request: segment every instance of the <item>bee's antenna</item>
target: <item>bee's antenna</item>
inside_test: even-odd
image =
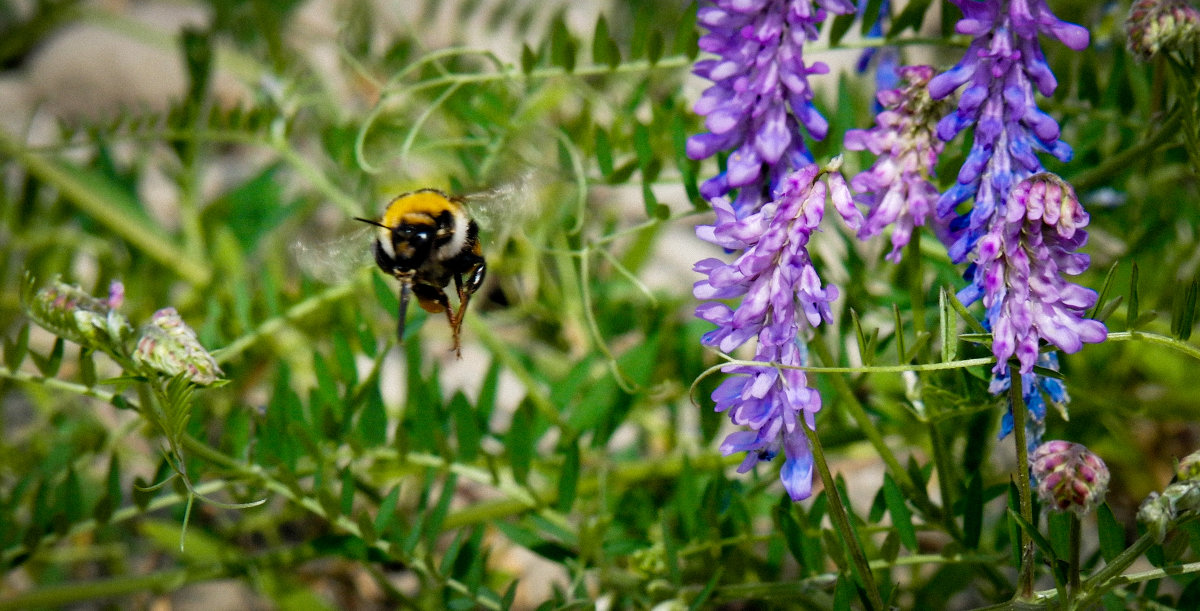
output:
[[[354,220],[360,221],[368,224],[383,228],[388,229],[388,227],[380,222],[371,219],[367,219],[359,217],[354,217]]]

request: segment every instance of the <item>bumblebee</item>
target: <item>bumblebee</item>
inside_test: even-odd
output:
[[[398,337],[402,342],[409,299],[415,295],[420,306],[430,313],[445,312],[451,328],[455,353],[461,358],[460,329],[470,298],[481,286],[485,276],[486,267],[478,237],[478,225],[469,215],[462,199],[449,196],[437,189],[423,189],[399,195],[389,202],[380,220],[355,218],[377,228],[373,251],[379,268],[400,282]],[[458,296],[457,310],[451,307],[445,289],[452,279]]]

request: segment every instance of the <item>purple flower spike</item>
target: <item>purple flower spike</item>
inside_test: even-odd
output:
[[[1022,374],[1030,374],[1039,356],[1040,340],[1044,340],[1069,353],[1078,351],[1084,343],[1097,343],[1106,340],[1107,329],[1101,322],[1083,318],[1085,311],[1095,303],[1097,296],[1094,291],[1066,281],[1062,274],[1078,274],[1088,267],[1089,257],[1074,252],[1086,242],[1088,217],[1069,184],[1052,174],[1041,173],[1024,180],[1013,188],[1007,200],[1005,214],[994,219],[988,232],[979,242],[979,259],[975,267],[976,282],[984,287],[983,300],[993,332],[993,352],[998,360],[992,372],[1000,374],[1006,371],[1008,357],[1017,356]]]
[[[868,150],[879,157],[871,168],[853,177],[849,185],[859,194],[858,201],[868,206],[869,210],[865,223],[857,233],[860,240],[878,235],[889,225],[894,225],[891,241],[893,248],[887,259],[896,263],[900,261],[903,247],[908,244],[915,227],[923,226],[935,208],[940,193],[930,180],[945,144],[934,135],[937,119],[946,114],[949,103],[931,100],[926,87],[933,75],[933,69],[928,66],[909,66],[899,69],[903,87],[879,92],[876,98],[884,110],[877,115],[875,127],[869,130],[848,130],[845,136],[845,147],[850,150]]]
[[[697,22],[709,31],[699,39],[699,48],[718,57],[695,62],[694,73],[713,82],[693,107],[696,113],[705,117],[707,132],[688,138],[687,155],[699,161],[722,151],[730,151],[725,172],[705,182],[700,190],[708,200],[739,190],[731,207],[740,215],[756,209],[768,199],[783,177],[793,170],[813,161],[804,144],[805,132],[818,139],[824,138],[829,125],[812,103],[814,95],[808,83],[808,75],[828,73],[828,67],[819,61],[806,66],[802,54],[804,42],[818,38],[818,25],[826,19],[826,11],[845,15],[855,10],[850,0],[709,0],[698,9]]]
[[[965,15],[955,28],[958,32],[975,36],[964,58],[953,68],[933,78],[929,84],[930,95],[937,100],[966,84],[956,111],[941,119],[937,135],[947,142],[968,127],[975,125],[974,142],[954,187],[942,194],[938,206],[938,216],[952,216],[957,205],[973,197],[976,202],[971,211],[953,223],[956,230],[950,249],[951,260],[962,263],[974,249],[977,241],[986,233],[993,215],[998,213],[1013,184],[1044,169],[1035,153],[1046,152],[1065,162],[1073,156],[1070,146],[1059,140],[1058,123],[1037,108],[1034,91],[1048,97],[1058,85],[1040,49],[1038,34],[1054,37],[1068,47],[1079,51],[1088,44],[1088,32],[1081,27],[1058,20],[1049,10],[1044,0],[951,0]]]
[[[812,429],[822,401],[818,393],[808,386],[804,371],[785,367],[806,365],[807,358],[801,339],[816,326],[832,319],[830,303],[839,295],[836,287],[823,284],[814,267],[807,248],[810,236],[823,219],[827,198],[850,226],[857,226],[862,221],[843,178],[837,172],[840,160],[823,169],[811,163],[783,179],[775,199],[739,220],[727,197],[712,201],[717,217],[714,225],[697,227],[698,237],[741,254],[730,264],[714,258],[701,261],[693,268],[707,277],[695,283],[694,295],[705,302],[696,309],[697,316],[718,326],[703,336],[702,343],[729,353],[753,338],[757,340],[755,360],[783,366],[731,365],[723,370],[731,374],[712,394],[716,411],[728,413],[733,424],[748,428],[728,436],[720,446],[723,454],[748,453],[739,471],[745,472],[761,461],[770,461],[782,450],[785,456],[781,479],[792,500],[801,500],[811,495],[812,457],[799,417]],[[736,309],[714,299],[742,299]]]

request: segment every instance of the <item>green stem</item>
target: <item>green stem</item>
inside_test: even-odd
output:
[[[1093,605],[1106,593],[1121,582],[1126,577],[1119,575],[1147,550],[1155,544],[1154,537],[1148,533],[1142,536],[1101,569],[1085,580],[1080,589],[1087,593],[1075,603],[1074,608],[1083,609],[1089,608]]]
[[[1071,181],[1077,192],[1084,192],[1110,181],[1112,177],[1134,166],[1138,160],[1145,160],[1148,154],[1164,143],[1179,136],[1183,115],[1181,107],[1176,106],[1168,115],[1160,130],[1141,142],[1110,157],[1090,170],[1076,175]]]
[[[805,419],[802,417],[797,419],[807,438],[829,501],[830,516],[834,525],[841,535],[845,545],[849,548],[855,569],[863,588],[866,592],[871,608],[880,611],[885,608],[882,598],[875,583],[874,576],[843,505],[840,493],[830,472],[818,437],[815,432],[809,428]]]
[[[1010,400],[1013,419],[1013,438],[1016,445],[1017,465],[1017,483],[1021,516],[1028,523],[1033,525],[1031,490],[1025,426],[1026,414],[1023,398],[1021,372],[1010,367],[1011,376],[1010,385]],[[1022,529],[1021,540],[1021,565],[1016,596],[1018,600],[1031,600],[1034,590],[1034,544],[1031,536]]]
[[[78,602],[90,601],[145,592],[164,592],[178,589],[186,584],[214,579],[224,575],[225,571],[219,564],[206,566],[175,569],[140,576],[118,577],[86,582],[79,582],[43,587],[0,600],[0,611],[37,608],[62,608]]]
[[[838,397],[842,399],[845,407],[860,430],[885,463],[889,472],[910,500],[929,516],[940,518],[941,511],[930,502],[925,491],[918,488],[906,469],[904,469],[895,456],[843,377],[838,374],[825,377],[833,385]],[[813,341],[808,344],[816,353],[821,362],[827,365],[832,365],[834,361],[831,353],[823,341]]]
[[[345,533],[367,541],[358,524],[347,515],[330,515],[318,499],[310,496],[302,496],[283,483],[273,478],[263,469],[257,465],[244,465],[236,460],[223,454],[190,436],[185,436],[184,445],[190,453],[254,478],[271,491],[326,521]],[[429,564],[426,558],[416,555],[405,557],[401,548],[385,540],[379,539],[369,544],[387,556],[401,560],[410,568],[418,573],[436,580],[459,593],[471,598],[477,607],[500,609],[499,600],[479,595],[476,589],[450,577],[439,575],[437,569]]]
[[[250,333],[241,337],[224,347],[213,351],[213,356],[219,365],[227,362],[249,349],[263,339],[274,335],[293,322],[303,319],[327,305],[349,296],[358,288],[360,278],[356,276],[354,280],[334,286],[308,298],[288,309],[284,314],[266,320]]]
[[[0,130],[0,153],[12,156],[31,174],[59,190],[63,198],[161,265],[195,286],[206,286],[211,279],[212,271],[202,260],[190,256],[164,236],[168,233],[142,217],[129,213],[119,202],[130,199],[129,195],[120,191],[108,181],[97,179],[92,173],[65,161],[33,153]]]
[[[1081,536],[1081,522],[1079,516],[1074,512],[1069,512],[1069,546],[1068,569],[1067,598],[1066,605],[1070,605],[1070,601],[1075,599],[1079,595],[1081,560],[1080,556]]]
[[[938,474],[938,483],[941,496],[942,522],[944,526],[954,539],[961,540],[962,534],[951,510],[954,501],[951,483],[956,477],[948,452],[948,447],[936,421],[932,420],[927,423],[933,455]]]

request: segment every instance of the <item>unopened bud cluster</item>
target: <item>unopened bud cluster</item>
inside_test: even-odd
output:
[[[133,329],[125,316],[116,311],[123,301],[124,289],[122,283],[114,281],[109,290],[109,298],[102,300],[91,296],[78,287],[56,279],[32,295],[25,298],[28,313],[38,324],[57,335],[92,350],[101,350],[110,353],[116,352]]]
[[[1051,440],[1039,446],[1030,457],[1031,468],[1037,483],[1037,492],[1042,501],[1060,511],[1071,511],[1081,516],[1090,512],[1103,501],[1107,491],[1110,475],[1104,461],[1082,445],[1061,440]]]
[[[128,348],[133,336],[133,329],[127,318],[117,310],[124,301],[124,286],[119,282],[112,282],[106,299],[93,297],[79,287],[56,279],[34,293],[31,282],[27,283],[23,299],[30,317],[42,327],[87,349],[103,351],[129,367],[129,356],[142,374],[185,375],[193,384],[208,385],[216,381],[221,372],[212,356],[199,342],[195,333],[172,307],[155,312],[150,322],[141,326],[132,356]]]
[[[1129,50],[1141,60],[1146,61],[1163,52],[1179,51],[1184,50],[1200,41],[1200,11],[1185,1],[1177,0],[1138,0],[1132,6],[1125,23]]]
[[[133,355],[134,361],[141,365],[170,376],[183,374],[196,385],[208,385],[214,383],[221,372],[214,359],[198,341],[195,331],[185,323],[175,309],[168,307],[155,312],[150,322],[140,328],[141,335]]]
[[[1196,452],[1181,460],[1176,472],[1177,480],[1166,487],[1162,493],[1152,492],[1142,503],[1136,516],[1158,543],[1162,543],[1170,529],[1181,520],[1193,517],[1200,511],[1200,452]]]

